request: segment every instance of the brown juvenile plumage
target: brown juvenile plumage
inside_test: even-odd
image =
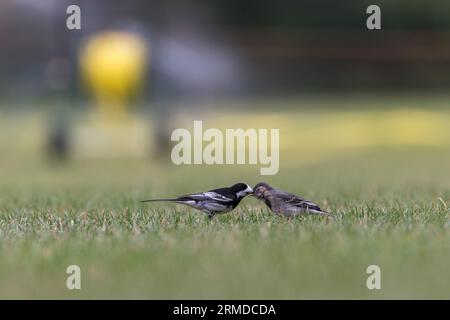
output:
[[[329,213],[321,209],[317,204],[290,193],[272,187],[263,182],[257,184],[254,188],[254,196],[263,201],[274,213],[288,217],[300,214],[317,214],[325,216],[331,216]]]

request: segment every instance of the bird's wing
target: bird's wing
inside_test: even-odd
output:
[[[319,211],[319,212],[323,211],[317,204],[311,201],[307,200],[294,196],[287,202],[290,203],[296,207],[304,209],[311,210]]]
[[[188,195],[178,198],[178,200],[185,201],[193,200],[197,202],[200,201],[213,201],[225,204],[228,204],[234,201],[232,199],[224,196],[218,193],[212,191],[208,191],[208,192],[193,194]]]
[[[275,195],[286,203],[294,206],[300,208],[312,210],[322,211],[319,206],[315,203],[311,201],[304,199],[299,196],[290,193],[284,192],[277,192]]]

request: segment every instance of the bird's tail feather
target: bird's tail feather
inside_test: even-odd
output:
[[[326,211],[319,208],[315,208],[313,209],[309,209],[309,212],[312,213],[321,215],[326,216],[330,218],[334,218],[334,215],[331,213]]]
[[[326,216],[329,218],[334,219],[335,217],[335,215],[329,212],[322,210],[321,209],[319,214]]]
[[[175,201],[179,201],[179,199],[178,199],[172,198],[174,199],[152,199],[139,201],[143,203],[146,202],[157,202],[172,201],[172,202]]]

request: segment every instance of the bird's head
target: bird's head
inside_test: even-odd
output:
[[[272,189],[273,188],[266,183],[264,182],[260,182],[262,183],[258,183],[254,188],[254,192],[253,195],[259,199],[264,198],[265,194],[267,191]]]
[[[231,191],[236,194],[237,198],[243,198],[251,194],[253,194],[253,189],[248,185],[244,183],[238,183],[230,187]]]

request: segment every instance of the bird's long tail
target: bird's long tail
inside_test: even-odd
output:
[[[179,199],[174,198],[172,199],[152,199],[139,201],[143,203],[146,202],[160,202],[169,201],[173,202],[175,201],[179,201]]]
[[[321,215],[326,216],[330,218],[334,218],[334,215],[331,213],[321,209],[318,207],[312,209],[308,209],[310,213],[312,213]]]
[[[320,214],[329,218],[334,219],[335,217],[335,215],[329,212],[322,210],[320,210],[319,214]]]

